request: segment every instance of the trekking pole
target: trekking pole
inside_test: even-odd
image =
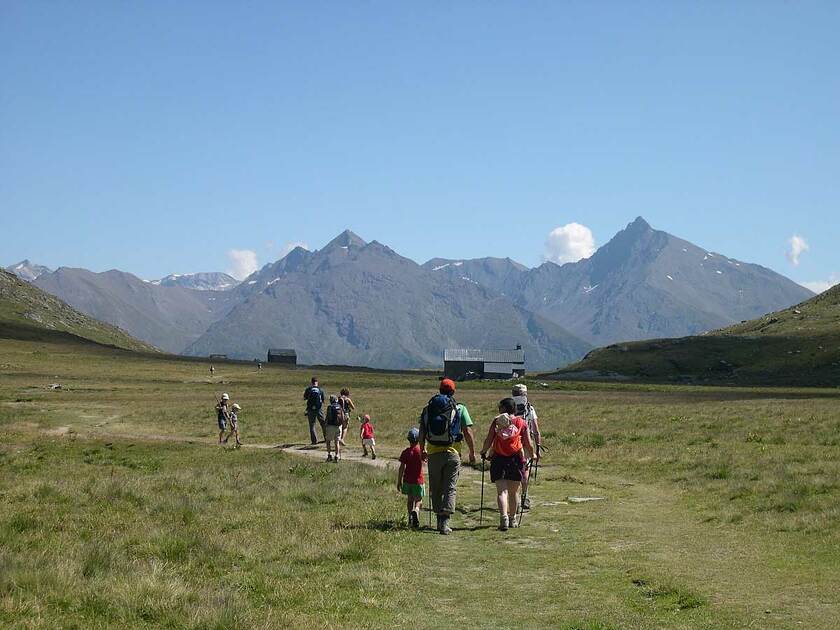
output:
[[[480,525],[483,524],[483,511],[484,503],[483,499],[484,495],[485,475],[485,457],[482,453],[482,467],[481,490],[480,517]]]
[[[523,516],[525,511],[524,507],[527,500],[528,493],[528,489],[530,486],[533,479],[530,478],[530,471],[533,467],[535,461],[533,457],[529,463],[529,480],[524,489],[520,503],[519,510],[519,521],[518,525],[521,526]]]

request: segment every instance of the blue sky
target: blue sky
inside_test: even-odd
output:
[[[825,281],[839,271],[840,166],[840,3],[834,2],[596,2],[304,2],[55,3],[7,0],[0,5],[0,210],[5,233],[3,265],[27,257],[43,264],[125,269],[148,279],[174,272],[229,269],[231,249],[254,251],[260,265],[278,258],[286,243],[303,242],[316,249],[346,227],[423,263],[427,258],[508,255],[532,266],[543,260],[548,232],[573,222],[589,227],[598,246],[640,214],[654,226],[726,255],[766,265],[799,281]],[[794,234],[808,243],[796,267],[785,255]]]

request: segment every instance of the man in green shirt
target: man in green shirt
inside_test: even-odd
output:
[[[466,441],[469,451],[469,462],[475,464],[475,456],[474,437],[472,428],[473,422],[466,407],[454,401],[455,383],[449,379],[443,379],[440,383],[440,394],[432,398],[423,411],[421,417],[419,443],[423,457],[427,462],[432,509],[437,513],[437,528],[440,533],[446,535],[452,532],[449,521],[455,507],[457,484],[461,463],[461,442]],[[450,425],[443,434],[438,434],[440,422],[451,418]]]

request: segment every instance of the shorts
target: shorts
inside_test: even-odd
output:
[[[227,422],[225,418],[219,418],[217,419],[218,423],[218,426],[220,431],[225,431],[227,428]]]
[[[510,456],[495,455],[491,460],[490,473],[491,483],[499,480],[522,481],[524,477],[525,465],[525,460],[518,454]]]
[[[340,433],[341,427],[340,425],[328,425],[330,424],[324,426],[324,437],[325,441],[337,441]]]
[[[421,498],[425,496],[425,487],[421,484],[415,484],[403,482],[401,490],[404,495]]]
[[[375,446],[375,439],[373,438],[364,438],[362,441],[363,446]]]

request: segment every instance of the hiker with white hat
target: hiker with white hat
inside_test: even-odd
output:
[[[230,398],[227,393],[223,393],[216,406],[218,429],[219,427],[219,443],[220,445],[224,443],[223,439],[228,423],[230,420],[230,415],[229,402]]]
[[[538,466],[541,458],[542,441],[537,412],[528,399],[526,384],[515,384],[512,388],[512,396],[516,406],[516,415],[524,419],[528,427],[529,436],[534,449],[534,455],[532,459],[526,462],[526,466],[522,483],[523,500],[522,509],[527,511],[531,508],[527,490],[532,466]]]
[[[235,436],[235,442],[237,447],[241,447],[242,444],[239,431],[238,419],[238,415],[242,408],[239,404],[235,403],[230,406],[229,419],[230,432],[224,439],[224,443],[226,444],[231,436]]]

